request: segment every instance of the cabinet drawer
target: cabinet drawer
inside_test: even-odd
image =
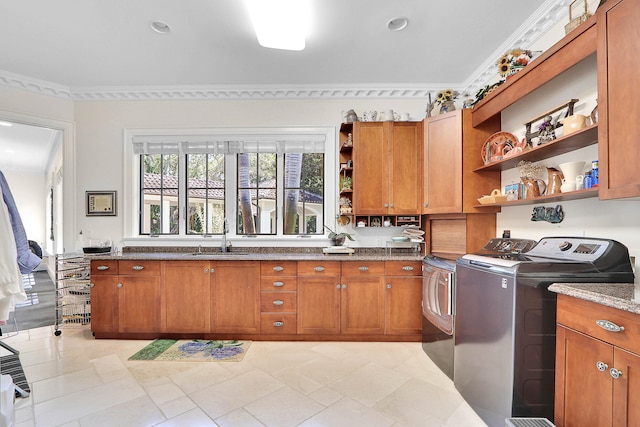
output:
[[[118,261],[118,271],[119,275],[138,275],[155,276],[160,275],[160,261],[143,261],[128,260],[124,261]]]
[[[265,314],[261,314],[261,334],[296,334],[297,330],[297,317],[295,313],[282,314],[280,313],[269,313]]]
[[[261,261],[261,275],[264,276],[282,276],[280,275],[295,276],[297,273],[297,261]]]
[[[342,276],[384,276],[384,261],[347,261],[342,263],[342,271],[341,272]]]
[[[558,309],[557,322],[562,325],[635,353],[640,354],[640,315],[564,295],[558,295]],[[624,328],[624,330],[617,332],[608,331],[601,327],[595,322],[600,320],[607,321]]]
[[[118,275],[118,261],[114,260],[95,260],[90,262],[91,270],[91,276],[98,275]]]
[[[261,313],[276,312],[296,312],[297,307],[297,303],[296,299],[297,293],[295,292],[267,291],[261,291]]]
[[[341,271],[340,265],[340,261],[299,261],[298,264],[298,276],[339,276]]]
[[[297,277],[261,277],[261,291],[295,291],[297,288]]]
[[[389,276],[420,276],[422,273],[422,263],[419,261],[385,261],[385,274]]]

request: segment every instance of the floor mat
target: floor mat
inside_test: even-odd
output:
[[[250,345],[251,341],[226,340],[187,340],[157,339],[129,358],[129,360],[179,361],[204,362],[232,362],[242,360],[246,352]]]

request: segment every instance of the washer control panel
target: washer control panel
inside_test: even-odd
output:
[[[594,261],[604,254],[611,243],[607,240],[583,238],[565,237],[548,237],[540,240],[536,246],[526,253],[529,256],[536,256],[569,260],[582,261]]]

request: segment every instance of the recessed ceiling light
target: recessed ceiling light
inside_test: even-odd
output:
[[[4,126],[9,127],[13,125],[12,123],[4,121],[0,121],[0,126]]]
[[[162,34],[166,34],[171,32],[171,29],[169,25],[161,21],[155,21],[151,22],[150,27],[155,31]]]
[[[407,27],[408,23],[408,19],[404,17],[399,17],[393,19],[389,21],[387,25],[388,25],[389,30],[394,31],[400,31]]]

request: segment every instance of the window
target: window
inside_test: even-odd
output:
[[[336,167],[325,155],[325,146],[333,146],[334,128],[295,129],[280,129],[276,132],[250,130],[201,133],[194,130],[193,134],[167,135],[151,134],[143,131],[130,136],[135,179],[131,188],[138,194],[137,216],[131,215],[133,229],[138,231],[130,237],[174,235],[178,237],[218,235],[223,233],[225,218],[229,223],[229,235],[264,237],[323,235],[324,218],[334,213],[334,207],[325,205],[326,188],[333,188],[335,179],[325,180]]]

